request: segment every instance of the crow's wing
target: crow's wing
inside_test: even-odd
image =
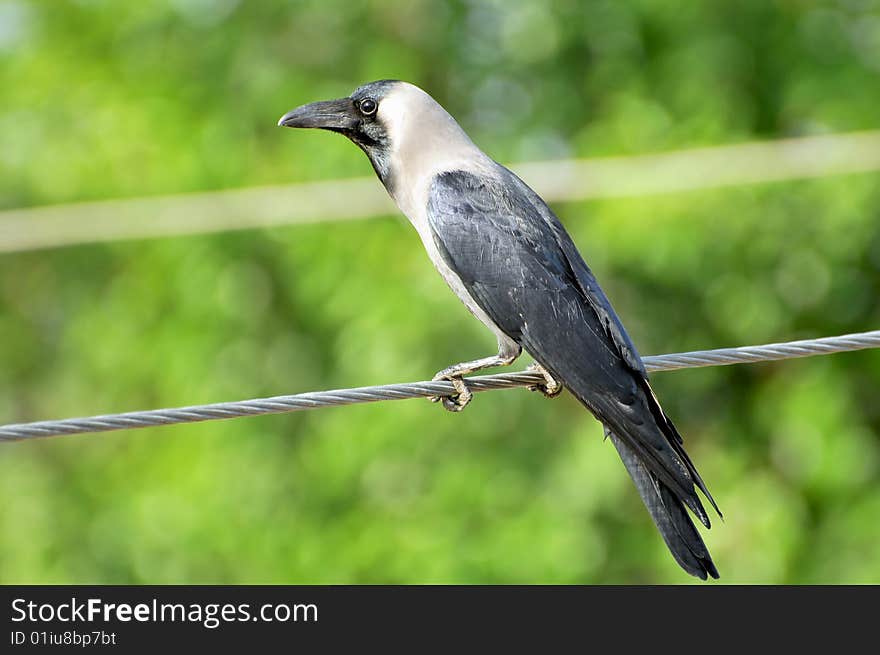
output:
[[[508,170],[500,168],[498,179],[491,179],[460,170],[438,174],[430,189],[427,216],[439,253],[457,274],[472,297],[502,330],[522,345],[541,364],[566,384],[570,391],[638,455],[640,461],[708,526],[710,522],[693,488],[695,483],[711,498],[683,448],[677,432],[656,401],[637,352],[606,297],[560,222],[532,190]]]

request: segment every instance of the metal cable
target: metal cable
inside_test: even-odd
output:
[[[326,407],[453,394],[455,390],[450,382],[411,382],[400,384],[320,391],[268,398],[136,412],[5,425],[0,428],[0,442],[94,432],[105,432],[179,423],[191,423],[265,414],[274,414]],[[880,329],[853,334],[737,348],[725,348],[643,357],[645,367],[651,372],[710,366],[759,362],[875,348],[880,348]],[[525,387],[544,381],[539,374],[529,371],[466,378],[472,392]]]
[[[0,427],[0,442],[9,442],[35,438],[156,426],[297,411],[332,406],[453,394],[455,390],[450,382],[418,382],[304,393],[300,394],[186,407],[132,412],[118,414],[14,424]],[[796,358],[880,347],[880,330],[861,333],[782,343],[651,356],[642,359],[650,372]],[[467,378],[469,388],[475,392],[527,386],[542,382],[543,378],[537,372],[518,372]]]
[[[880,347],[880,330],[837,336],[762,345],[719,349],[653,356],[642,358],[649,372],[675,370],[679,369],[781,360],[867,349]]]

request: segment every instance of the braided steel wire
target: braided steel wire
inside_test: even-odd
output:
[[[118,414],[44,421],[0,426],[0,443],[44,437],[119,430],[289,412],[361,403],[455,394],[453,384],[445,381],[417,382],[303,393],[299,394],[185,407],[130,412]],[[782,343],[698,351],[643,357],[644,366],[651,372],[789,359],[880,347],[880,330]],[[535,385],[544,381],[540,374],[529,371],[466,378],[469,388],[475,392]]]

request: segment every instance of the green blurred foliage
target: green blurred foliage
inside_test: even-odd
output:
[[[335,134],[279,131],[276,117],[301,102],[345,94],[366,80],[401,77],[421,85],[447,106],[483,148],[502,161],[617,154],[880,127],[880,2],[873,0],[502,2],[147,0],[141,2],[0,0],[0,208],[370,174],[364,155]],[[690,580],[671,559],[599,425],[568,396],[552,402],[521,390],[480,395],[461,416],[420,400],[329,409],[316,412],[5,445],[0,452],[0,582],[38,583],[678,583]],[[449,363],[491,353],[494,340],[459,304],[428,263],[414,232],[399,216],[376,220],[96,245],[0,256],[0,422],[25,421],[426,378]],[[834,334],[880,327],[880,175],[865,175],[556,207],[644,354]],[[880,352],[870,351],[799,361],[657,374],[654,385],[725,514],[705,537],[726,582],[797,583],[880,582]]]

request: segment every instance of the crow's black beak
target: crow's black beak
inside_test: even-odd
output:
[[[351,130],[357,125],[360,120],[353,102],[350,97],[341,99],[316,102],[299,107],[288,112],[277,122],[279,126],[298,128],[314,128],[338,131]]]

